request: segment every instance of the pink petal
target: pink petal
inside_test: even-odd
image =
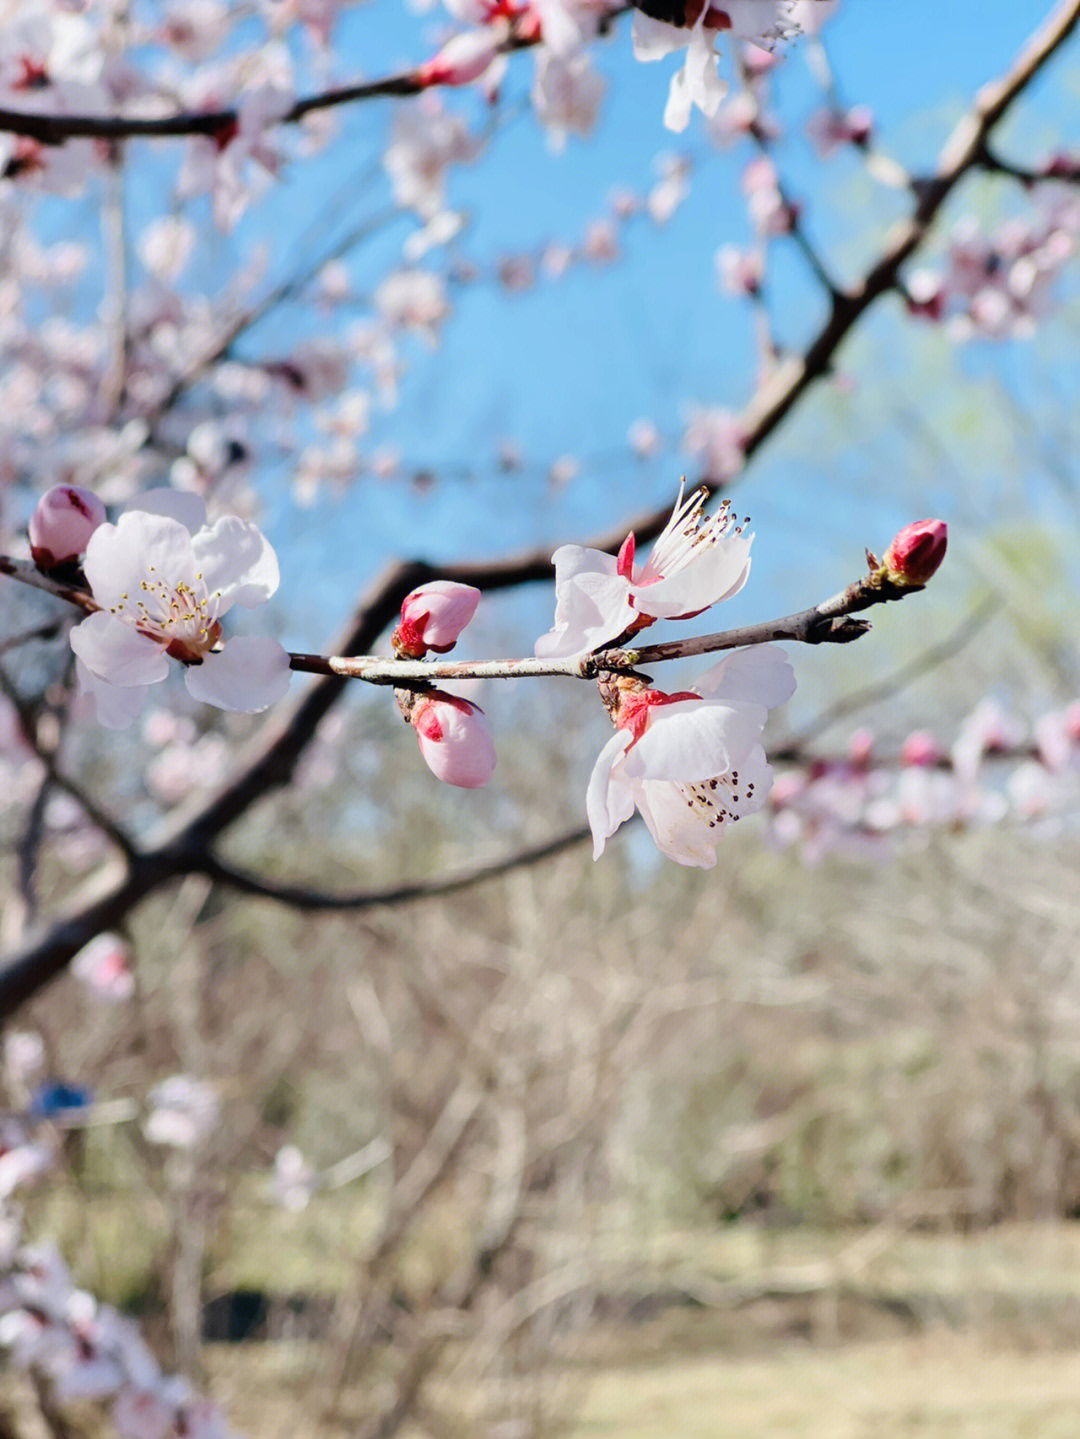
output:
[[[794,673],[785,652],[776,646],[759,646],[734,652],[695,680],[693,688],[707,699],[723,701],[736,700],[774,707],[790,699],[796,687]]]
[[[688,700],[658,707],[651,712],[645,734],[625,755],[623,769],[628,778],[693,783],[718,776],[737,766],[760,738],[767,714],[764,705],[722,704],[701,700]]]
[[[268,600],[278,588],[280,577],[276,554],[257,526],[234,516],[224,516],[192,537],[196,568],[210,593],[220,592],[220,598],[213,610],[218,617],[234,604],[250,608]]]
[[[70,634],[72,650],[85,666],[99,678],[112,685],[124,687],[141,686],[157,683],[167,677],[169,665],[165,652],[159,643],[109,615],[99,611],[87,617]]]
[[[638,805],[645,823],[659,850],[675,862],[691,867],[710,868],[716,865],[716,847],[725,826],[719,825],[711,829],[698,813],[688,806],[685,796],[675,784],[658,781],[647,781],[639,786]]]
[[[185,673],[185,682],[189,693],[197,700],[231,711],[258,712],[281,700],[287,692],[291,678],[288,654],[278,642],[266,637],[240,637],[231,638],[221,651],[207,655],[200,664],[189,666]]]
[[[77,658],[76,671],[80,693],[91,700],[99,723],[108,729],[119,730],[126,729],[142,710],[147,690],[145,686],[127,688],[113,685],[97,677]]]
[[[192,584],[195,566],[190,536],[186,528],[173,519],[138,511],[128,511],[114,524],[103,524],[90,536],[83,567],[95,599],[106,611],[126,601],[137,601],[140,583],[152,578],[170,590],[180,583]]]

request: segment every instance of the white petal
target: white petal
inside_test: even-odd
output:
[[[693,783],[718,776],[737,766],[760,738],[767,714],[764,705],[724,704],[689,699],[651,710],[645,734],[626,754],[623,764],[625,775],[636,779],[663,780]]]
[[[747,649],[737,650],[695,680],[693,688],[704,697],[715,700],[736,700],[774,707],[787,702],[794,692],[796,685],[794,673],[785,652],[776,646],[757,646]]]
[[[535,653],[542,657],[570,656],[590,652],[621,634],[637,617],[629,602],[629,584],[622,576],[600,570],[584,570],[557,582],[557,600],[554,629],[536,642]]]
[[[594,859],[598,859],[603,852],[607,840],[623,822],[632,816],[634,809],[634,798],[632,786],[613,779],[611,770],[630,742],[630,735],[625,731],[617,731],[602,749],[594,765],[587,788],[586,809],[594,841]]]
[[[210,593],[220,592],[220,599],[213,605],[213,614],[220,615],[235,604],[250,608],[268,600],[278,588],[280,577],[276,554],[257,526],[234,516],[224,516],[208,527],[201,529],[192,539],[197,570]]]
[[[672,78],[663,117],[665,127],[675,133],[682,133],[687,127],[693,105],[693,97],[690,90],[685,64]]]
[[[703,610],[737,593],[745,583],[750,569],[749,551],[752,537],[732,534],[709,545],[701,545],[700,556],[675,573],[650,585],[633,588],[635,603],[641,612],[660,618],[671,618]]]
[[[635,9],[632,20],[632,40],[634,57],[641,62],[657,61],[668,54],[685,47],[687,43],[687,29],[647,16],[641,11]]]
[[[190,535],[187,529],[175,520],[141,511],[127,511],[115,524],[102,524],[89,538],[84,563],[84,570],[95,599],[107,610],[126,602],[136,603],[141,582],[152,578],[171,590],[179,583],[192,584],[195,567]]]
[[[230,639],[222,650],[208,655],[200,664],[189,666],[185,674],[185,683],[190,694],[197,700],[228,710],[247,712],[261,711],[283,698],[288,689],[291,678],[288,654],[279,643],[269,638],[240,636]]]
[[[106,728],[117,730],[127,728],[142,710],[146,693],[146,686],[124,687],[112,685],[96,676],[77,658],[76,671],[80,692],[91,699],[99,722]]]
[[[70,637],[72,649],[80,661],[99,678],[110,684],[123,687],[142,686],[160,682],[167,676],[169,667],[167,656],[162,646],[130,626],[100,611],[90,615],[72,630]]]
[[[675,784],[658,781],[647,781],[639,787],[638,806],[648,829],[660,851],[675,862],[691,867],[710,868],[716,865],[716,847],[724,828],[721,823],[710,829],[701,812],[688,804],[685,796]]]
[[[194,492],[167,488],[158,488],[147,491],[133,499],[125,508],[124,513],[139,511],[172,519],[184,526],[192,535],[206,523],[206,506],[201,497]]]

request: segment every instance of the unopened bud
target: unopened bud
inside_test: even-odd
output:
[[[914,731],[905,739],[901,748],[901,763],[906,766],[915,767],[931,767],[937,765],[943,757],[943,752],[933,735],[926,731]]]
[[[475,29],[461,33],[451,38],[434,57],[421,64],[416,73],[417,82],[422,87],[437,85],[464,85],[480,78],[498,57],[508,34],[504,27],[494,26],[483,29]]]
[[[893,583],[902,588],[924,586],[940,566],[947,548],[947,527],[944,521],[936,519],[924,519],[905,526],[894,538],[885,553],[882,567],[884,572]]]
[[[475,587],[444,580],[437,580],[416,589],[408,595],[402,605],[400,625],[394,631],[391,641],[396,652],[410,658],[422,659],[429,649],[440,653],[449,652],[475,613],[481,592]]]
[[[61,485],[52,488],[40,499],[31,517],[28,528],[32,559],[41,570],[53,569],[82,555],[92,534],[106,519],[105,506],[95,494],[80,487]]]
[[[413,710],[410,719],[416,731],[423,758],[434,775],[443,782],[464,788],[480,788],[490,780],[496,765],[495,746],[482,711],[469,701],[439,692],[420,700]]]

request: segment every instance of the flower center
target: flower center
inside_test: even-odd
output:
[[[742,805],[751,801],[754,794],[754,783],[749,781],[744,785],[740,784],[738,770],[733,770],[726,774],[693,784],[677,783],[676,789],[698,821],[710,829],[716,829],[729,821],[738,822]]]
[[[151,566],[145,579],[140,581],[138,592],[130,596],[126,591],[110,612],[117,618],[133,626],[141,633],[163,644],[172,657],[188,662],[197,662],[215,646],[221,635],[221,625],[214,617],[220,592],[209,593],[200,573],[195,574],[192,582],[179,580],[169,583],[157,576],[155,568]]]

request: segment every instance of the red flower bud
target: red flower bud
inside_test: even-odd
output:
[[[475,613],[481,593],[476,587],[445,580],[435,580],[409,593],[402,605],[401,622],[392,635],[393,648],[400,654],[412,658],[423,658],[429,649],[442,653],[449,651]]]
[[[901,587],[920,587],[926,584],[940,566],[947,548],[947,527],[944,521],[936,519],[925,519],[907,525],[892,540],[885,555],[882,568],[888,578]]]

